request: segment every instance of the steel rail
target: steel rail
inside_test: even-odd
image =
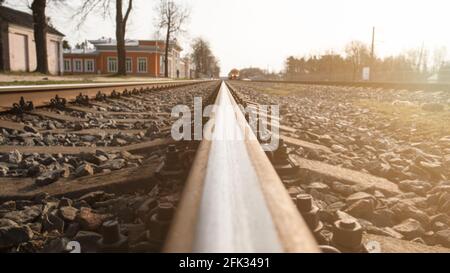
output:
[[[371,88],[394,89],[414,91],[418,91],[421,90],[433,92],[443,91],[447,92],[450,91],[450,83],[425,83],[415,82],[411,83],[403,82],[386,82],[366,81],[368,82],[360,81],[320,81],[293,81],[271,80],[254,80],[250,81],[244,81],[242,82],[257,83],[264,83],[287,84],[312,85],[333,86],[343,86],[356,87]]]
[[[0,88],[0,111],[6,111],[12,108],[13,103],[17,103],[22,96],[27,101],[32,101],[35,107],[47,106],[49,103],[56,95],[69,101],[74,100],[80,93],[89,97],[90,98],[94,98],[99,91],[106,95],[110,95],[114,91],[122,93],[126,88],[130,91],[135,88],[148,88],[152,89],[159,88],[166,88],[184,86],[204,82],[203,80],[197,80],[181,81],[178,80],[174,81],[159,81],[137,82],[105,83],[88,84],[50,85],[43,86],[9,87],[4,87]]]
[[[163,251],[169,253],[221,253],[225,252],[240,253],[320,252],[315,239],[295,206],[277,174],[253,133],[242,112],[230,110],[238,105],[224,82],[222,84],[215,103],[217,107],[204,130],[212,135],[211,139],[205,138],[201,142],[170,230]]]

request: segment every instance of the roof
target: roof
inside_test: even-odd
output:
[[[0,18],[7,22],[29,28],[33,29],[33,24],[34,24],[32,15],[28,13],[12,9],[4,6],[0,6]],[[48,33],[60,36],[66,36],[54,28],[50,26],[48,26]]]
[[[115,39],[102,37],[102,38],[95,40],[89,40],[89,42],[98,48],[99,47],[113,47],[117,46],[117,42]],[[125,42],[125,46],[130,47],[137,47],[142,46],[140,42],[155,42],[165,44],[165,41],[159,40],[140,40],[126,39]],[[180,51],[182,51],[183,50],[176,41],[172,40],[170,43],[171,46],[173,46]]]

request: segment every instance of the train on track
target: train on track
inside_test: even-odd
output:
[[[232,69],[229,74],[228,76],[229,80],[239,80],[240,78],[240,71],[237,69]]]

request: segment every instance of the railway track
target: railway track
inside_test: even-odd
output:
[[[98,96],[107,96],[119,94],[135,91],[140,92],[144,90],[158,90],[170,88],[177,86],[184,86],[196,83],[197,81],[151,81],[147,82],[129,82],[107,83],[85,84],[70,84],[52,85],[30,86],[26,86],[0,87],[0,111],[9,111],[14,103],[19,103],[23,97],[23,102],[32,102],[34,107],[40,107],[49,105],[52,99],[53,101],[57,95],[62,98],[68,101],[75,100],[81,95],[90,98],[94,98]]]
[[[94,252],[243,253],[364,252],[377,251],[378,241],[397,246],[404,243],[367,235],[357,219],[339,210],[334,214],[322,211],[326,206],[320,198],[326,195],[327,186],[322,183],[310,183],[319,177],[327,177],[327,181],[341,180],[358,188],[366,188],[368,184],[377,191],[390,196],[402,194],[396,184],[382,178],[312,160],[299,156],[298,150],[315,151],[321,154],[332,154],[332,148],[296,138],[297,129],[279,123],[284,117],[275,117],[270,113],[256,113],[259,118],[269,118],[266,122],[280,130],[280,146],[276,151],[264,152],[259,139],[260,128],[250,128],[249,115],[242,111],[229,111],[242,105],[252,112],[261,107],[239,84],[214,81],[204,82],[148,83],[101,87],[101,92],[92,86],[77,89],[73,86],[67,86],[67,91],[47,90],[20,91],[20,95],[43,96],[31,109],[8,107],[0,116],[1,139],[0,152],[0,229],[0,251],[15,252],[67,252],[65,246],[70,241],[81,242],[82,252]],[[216,108],[209,119],[203,119],[204,131],[211,137],[198,141],[173,141],[171,133],[174,118],[170,117],[173,106],[183,104],[194,108],[194,97],[202,97],[204,107],[215,104]],[[352,203],[363,202],[372,196],[359,194]],[[9,232],[22,235],[17,237],[3,236]],[[193,132],[197,125],[192,123]]]
[[[6,219],[15,219],[17,212],[27,213],[34,201],[39,196],[61,203],[64,198],[72,198],[77,215],[72,221],[76,221],[84,213],[100,216],[106,221],[108,216],[92,209],[99,209],[98,203],[86,202],[86,195],[91,198],[100,194],[98,202],[115,202],[114,194],[126,198],[128,192],[146,190],[145,200],[138,211],[152,210],[150,215],[137,215],[137,219],[150,229],[150,237],[139,243],[132,251],[143,247],[145,251],[158,251],[168,230],[168,220],[178,202],[176,196],[184,189],[164,251],[175,252],[319,252],[315,240],[257,140],[250,141],[253,135],[242,112],[235,115],[224,110],[230,106],[236,106],[236,102],[224,82],[217,90],[217,83],[182,82],[175,85],[168,83],[120,86],[123,91],[114,91],[119,86],[105,86],[100,92],[106,96],[98,96],[98,88],[84,87],[80,90],[71,86],[61,92],[45,89],[17,92],[28,99],[35,95],[41,99],[33,103],[38,109],[24,109],[18,113],[9,108],[0,121],[0,126],[6,134],[18,134],[18,138],[26,138],[26,134],[91,136],[96,133],[119,134],[128,130],[142,135],[142,129],[150,130],[146,126],[127,129],[127,125],[164,117],[169,114],[149,115],[145,107],[136,111],[128,111],[143,105],[135,101],[153,104],[152,99],[156,96],[192,86],[205,86],[202,92],[214,100],[219,109],[212,117],[214,132],[223,132],[232,129],[241,133],[242,140],[230,141],[201,141],[186,184],[182,186],[183,178],[189,169],[189,163],[178,161],[190,159],[183,156],[183,152],[192,155],[197,148],[194,142],[173,144],[169,138],[143,139],[133,144],[105,144],[94,137],[95,145],[84,144],[40,145],[30,145],[13,137],[10,145],[0,145],[3,162],[9,159],[19,161],[17,166],[30,159],[39,162],[36,175],[19,171],[9,162],[3,166],[9,167],[2,180],[3,188],[0,199],[6,201],[2,206]],[[114,167],[112,161],[99,162],[104,152],[104,157],[115,157],[119,154],[133,158],[131,167]],[[126,128],[114,127],[98,128],[112,117],[117,117],[115,125],[122,122]],[[49,105],[48,100],[54,96],[67,100],[63,105]],[[59,128],[45,128],[41,123],[47,120],[54,120]],[[16,206],[18,202],[25,202],[31,206],[22,206],[8,212],[8,206]],[[58,227],[63,238],[72,226],[69,220],[69,227]],[[77,160],[85,162],[67,170],[69,162]],[[51,217],[64,218],[61,210],[54,210]],[[4,91],[15,96],[9,96],[10,102],[18,95],[15,90]],[[35,235],[50,231],[51,227],[36,231]],[[81,238],[80,231],[70,235],[77,240]],[[91,126],[76,128],[79,123],[91,123]],[[51,165],[45,171],[38,168],[47,163]],[[142,181],[147,179],[158,181],[146,185]],[[52,166],[65,166],[51,173]],[[119,106],[124,107],[113,111],[107,107]],[[115,225],[125,220],[119,216]],[[93,116],[98,119],[99,123],[92,123]],[[98,224],[90,230],[101,230]],[[112,209],[109,214],[122,214]],[[29,246],[29,242],[25,242],[24,252]],[[56,172],[57,178],[47,174]],[[130,92],[124,90],[133,87]],[[80,91],[80,96],[73,98]]]

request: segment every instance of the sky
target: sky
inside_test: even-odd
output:
[[[279,71],[283,69],[285,59],[290,56],[299,56],[322,53],[328,51],[343,53],[346,43],[352,40],[359,40],[370,45],[372,37],[372,28],[376,27],[375,44],[375,53],[381,57],[399,53],[412,48],[419,48],[423,45],[432,53],[436,48],[447,47],[450,54],[450,34],[448,30],[450,23],[450,1],[445,0],[271,0],[177,0],[190,8],[190,20],[186,27],[186,33],[180,35],[179,40],[188,53],[191,40],[200,36],[210,42],[213,52],[219,59],[223,74],[227,74],[232,68],[258,67],[272,71]],[[72,16],[74,7],[79,0],[68,0],[65,7],[50,8],[49,13],[56,28],[65,33],[70,43],[103,37],[115,37],[114,20],[93,13],[78,30],[77,23]],[[155,12],[154,8],[160,0],[134,0],[135,6],[128,29],[127,39],[148,39],[155,38],[156,29],[154,25]],[[24,10],[23,0],[10,0],[8,4]]]

